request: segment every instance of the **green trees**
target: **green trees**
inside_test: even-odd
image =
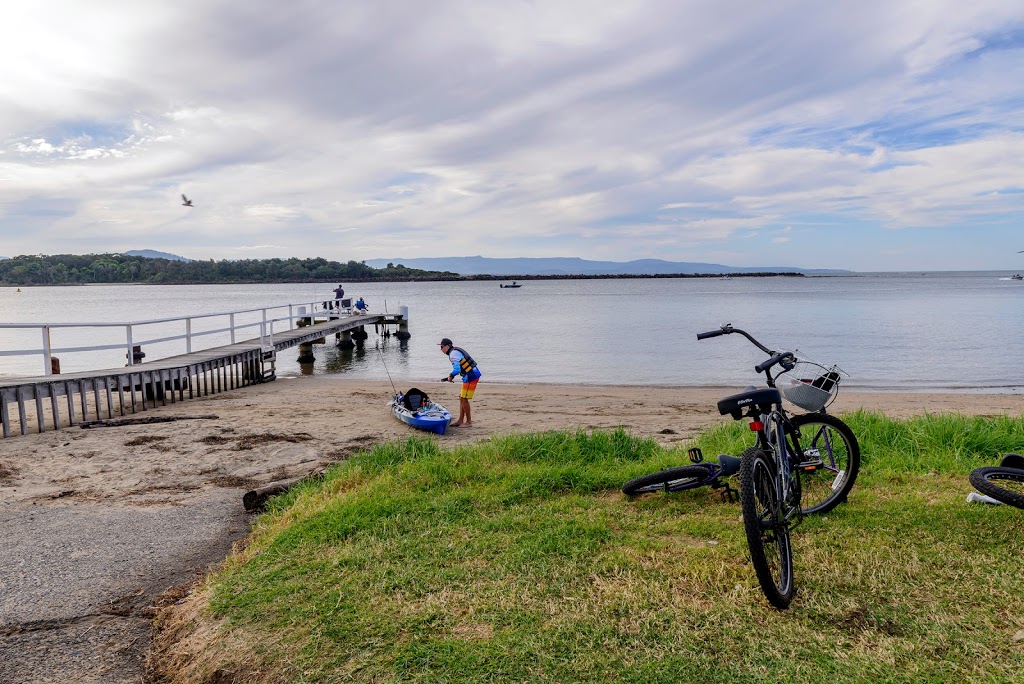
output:
[[[322,258],[306,259],[282,259],[222,261],[175,261],[117,254],[94,255],[23,255],[0,261],[0,285],[47,285],[101,283],[161,283],[166,284],[264,282],[295,282],[453,279],[460,277],[456,273],[424,271],[404,268],[374,269],[361,262],[351,260],[344,264]]]

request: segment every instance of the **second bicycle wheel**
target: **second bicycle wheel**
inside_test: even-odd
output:
[[[625,483],[621,488],[624,494],[632,496],[660,491],[673,492],[695,488],[709,483],[716,476],[712,465],[704,463],[667,469],[659,472],[639,477]]]
[[[859,444],[853,432],[844,422],[833,416],[820,413],[810,413],[792,417],[791,422],[798,435],[789,435],[794,444],[791,448],[796,450],[795,444],[799,442],[798,470],[801,482],[801,507],[804,514],[828,512],[844,501],[852,488],[859,472],[860,458]]]
[[[1024,509],[1024,470],[1004,467],[984,467],[973,470],[969,476],[970,483],[980,492],[1006,504]]]
[[[772,458],[759,449],[751,447],[743,453],[740,471],[740,498],[744,525],[752,562],[763,592],[771,605],[781,609],[788,608],[795,594],[792,554],[788,525],[783,519],[776,483],[776,468]]]

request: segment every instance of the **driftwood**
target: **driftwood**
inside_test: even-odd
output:
[[[321,467],[304,476],[273,482],[257,489],[246,492],[243,496],[243,506],[247,512],[261,512],[265,507],[267,502],[271,497],[284,493],[294,486],[306,480],[321,476],[326,472],[325,468]]]
[[[134,418],[108,419],[103,420],[83,421],[77,425],[83,429],[129,425],[159,423],[185,420],[218,419],[219,415],[208,414],[203,415],[177,416],[153,416]]]

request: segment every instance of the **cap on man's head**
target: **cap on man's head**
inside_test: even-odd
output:
[[[453,346],[453,345],[452,341],[448,338],[442,338],[439,344],[439,346]]]

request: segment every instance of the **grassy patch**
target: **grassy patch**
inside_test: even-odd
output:
[[[177,673],[199,679],[196,668],[234,673],[248,681],[574,682],[785,681],[904,682],[1013,681],[1024,666],[1024,644],[1013,639],[1024,627],[1024,596],[1020,591],[1024,511],[965,503],[968,470],[1021,447],[1024,425],[1020,419],[933,416],[901,422],[859,412],[847,417],[865,452],[862,473],[848,503],[824,517],[808,519],[794,537],[798,596],[789,612],[777,612],[766,605],[749,564],[739,509],[708,490],[627,500],[617,489],[627,478],[686,462],[684,451],[669,451],[623,432],[525,435],[495,438],[488,444],[444,450],[429,438],[379,446],[333,468],[323,480],[303,485],[276,500],[247,545],[214,577],[208,591],[212,643],[235,645]],[[706,454],[737,453],[750,439],[744,425],[731,425],[702,434],[699,442]]]

